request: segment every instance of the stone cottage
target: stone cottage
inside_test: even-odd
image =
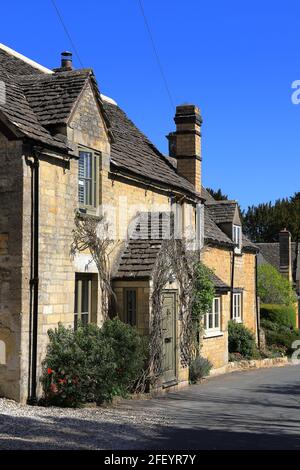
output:
[[[209,358],[217,369],[228,362],[227,325],[230,318],[243,323],[257,333],[256,271],[257,249],[243,234],[237,201],[215,201],[201,185],[201,115],[196,105],[184,105],[176,107],[175,130],[169,134],[169,156],[164,156],[134,124],[114,101],[100,94],[93,71],[89,69],[73,70],[71,53],[63,53],[60,68],[50,70],[0,44],[0,336],[0,394],[21,401],[34,401],[40,392],[39,373],[47,342],[47,331],[60,323],[74,327],[77,321],[103,323],[97,268],[86,251],[70,257],[75,215],[97,217],[108,215],[118,242],[111,256],[112,282],[116,298],[115,312],[124,320],[136,326],[141,333],[148,333],[151,323],[151,294],[155,266],[168,225],[164,223],[175,213],[180,233],[192,233],[191,239],[200,244],[202,261],[214,271],[213,280],[217,291],[211,311],[205,316],[202,354]],[[169,387],[187,383],[189,370],[181,363],[179,355],[179,338],[181,320],[178,314],[179,290],[177,279],[171,273],[163,291],[164,299],[162,315],[164,364],[160,387]]]

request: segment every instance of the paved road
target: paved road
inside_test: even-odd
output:
[[[209,379],[207,382],[170,394],[155,401],[151,400],[145,404],[135,403],[136,408],[142,406],[147,410],[156,409],[157,413],[165,412],[166,417],[175,418],[175,422],[168,427],[164,427],[156,438],[142,443],[145,448],[164,449],[294,449],[300,449],[300,366],[287,366],[285,367],[233,373]]]
[[[283,367],[244,372],[238,372],[212,378],[201,384],[193,386],[149,400],[125,400],[116,407],[107,409],[82,409],[74,410],[21,406],[0,398],[0,449],[150,449],[154,450],[167,449],[300,449],[300,366],[287,366]]]

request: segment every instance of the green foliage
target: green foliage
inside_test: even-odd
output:
[[[64,406],[77,406],[82,403],[94,401],[98,403],[111,400],[116,395],[125,396],[138,378],[142,371],[146,356],[145,344],[134,328],[116,319],[106,321],[101,329],[95,325],[91,324],[84,326],[79,326],[77,330],[68,329],[60,324],[57,329],[48,331],[49,341],[46,357],[43,364],[42,382],[46,403]]]
[[[195,274],[194,283],[194,287],[192,307],[192,340],[194,347],[194,352],[197,356],[199,353],[199,347],[201,324],[202,326],[201,320],[202,316],[207,312],[211,310],[214,296],[215,296],[215,290],[214,285],[212,281],[212,271],[202,263],[198,262],[195,267],[194,274]]]
[[[228,200],[228,195],[223,194],[221,189],[215,190],[211,188],[206,188],[206,189],[214,199],[218,201],[221,200]]]
[[[208,376],[212,367],[212,363],[207,359],[201,356],[199,356],[194,359],[193,360],[190,365],[189,374],[190,382],[193,383],[197,383],[197,381],[206,376]]]
[[[292,305],[286,306],[288,305],[266,304],[261,304],[260,313],[261,320],[268,321],[268,328],[273,330],[276,325],[280,325],[285,326],[289,328],[296,328],[296,308]]]
[[[292,197],[278,200],[274,203],[265,203],[250,207],[248,209],[243,215],[243,227],[244,231],[249,238],[255,242],[274,242],[278,241],[278,236],[281,229],[286,228],[291,232],[293,240],[300,240],[300,192],[296,192]]]
[[[268,264],[264,264],[258,267],[258,294],[261,300],[265,304],[277,304],[290,305],[298,300],[295,293],[290,282],[283,276],[272,266]]]
[[[202,263],[198,262],[195,268],[194,298],[193,303],[192,311],[194,319],[200,319],[202,315],[210,310],[212,306],[213,299],[215,295],[215,290],[214,285],[212,279],[212,271]]]
[[[237,323],[233,321],[228,321],[228,343],[229,353],[239,353],[242,357],[247,359],[256,358],[259,356],[256,345],[254,336],[252,332],[241,323]]]
[[[273,323],[274,327],[270,328],[268,324],[267,325],[265,321],[261,323],[265,331],[266,340],[268,347],[272,350],[276,349],[281,351],[285,355],[291,355],[294,350],[292,347],[293,342],[300,339],[300,331],[296,329],[289,328],[285,326]]]

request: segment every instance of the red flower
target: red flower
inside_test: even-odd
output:
[[[53,372],[54,371],[50,368],[48,368],[47,371],[48,375],[51,375]]]
[[[66,379],[58,379],[58,381],[61,385],[62,384],[66,383]]]

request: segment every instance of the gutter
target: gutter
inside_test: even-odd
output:
[[[232,259],[231,257],[232,262],[231,269],[231,277],[230,296],[230,306],[231,318],[229,319],[233,319],[233,302],[234,284],[235,266],[235,252],[233,247],[232,254]]]

